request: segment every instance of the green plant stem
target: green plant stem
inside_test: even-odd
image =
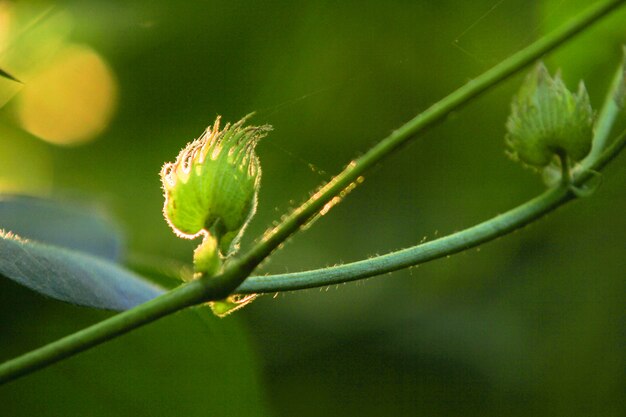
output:
[[[115,316],[0,365],[0,383],[10,381],[121,335],[143,325],[191,305],[205,301],[221,299],[227,296],[245,280],[258,264],[291,235],[319,212],[321,208],[358,178],[362,173],[420,132],[443,120],[448,114],[566,41],[612,11],[626,0],[605,0],[593,5],[562,27],[525,48],[468,83],[402,126],[357,160],[349,165],[290,215],[247,254],[227,267],[223,273],[214,277],[204,277],[186,284],[136,308]]]
[[[616,119],[622,110],[618,101],[621,98],[617,96],[626,89],[626,47],[624,50],[624,58],[622,64],[619,66],[613,79],[608,93],[606,96],[597,120],[592,144],[592,148],[589,154],[581,164],[581,169],[589,169],[588,165],[594,161],[602,152],[605,148]]]
[[[595,160],[590,170],[583,172],[571,179],[571,183],[560,185],[513,209],[477,225],[453,234],[422,244],[380,256],[334,267],[287,274],[249,277],[235,292],[244,294],[249,293],[273,293],[278,291],[297,290],[332,285],[371,277],[395,271],[445,257],[480,245],[517,230],[549,213],[564,204],[576,198],[571,186],[579,187],[594,176],[593,171],[599,171],[623,149],[626,144],[626,134],[622,134],[606,151]]]
[[[262,293],[303,289],[337,284],[366,278],[391,272],[437,259],[469,249],[512,232],[538,219],[576,197],[569,186],[563,184],[509,211],[477,225],[442,238],[385,255],[336,267],[289,274],[251,277],[236,289],[236,293]],[[0,385],[120,335],[185,307],[197,304],[205,295],[205,288],[199,285],[199,281],[192,281],[134,309],[121,313],[106,320],[0,365]],[[571,185],[580,186],[594,176],[592,172],[601,170],[626,147],[626,133],[623,133],[594,163],[590,170],[582,172],[572,179]]]
[[[0,384],[7,382],[61,360],[130,331],[145,324],[184,308],[199,303],[203,295],[203,288],[195,282],[192,282],[166,293],[133,309],[120,313],[112,317],[32,351],[0,365]]]
[[[448,115],[485,91],[536,60],[548,52],[552,50],[619,6],[625,0],[610,0],[596,3],[566,24],[513,55],[466,84],[430,107],[393,132],[358,159],[354,161],[288,216],[237,262],[232,266],[245,272],[243,275],[233,275],[233,281],[224,283],[231,292],[235,290],[257,266],[288,238],[319,213],[323,207],[355,181],[368,169],[405,143],[414,136],[441,121]],[[208,292],[206,296],[210,297],[212,293]]]

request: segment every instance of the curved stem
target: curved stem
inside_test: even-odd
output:
[[[234,291],[258,265],[288,238],[319,213],[322,208],[343,191],[347,189],[368,169],[407,142],[414,136],[441,121],[448,115],[485,91],[533,62],[583,30],[593,22],[609,13],[625,0],[609,0],[596,3],[562,27],[537,41],[506,59],[433,105],[393,132],[358,159],[350,163],[347,167],[289,215],[276,227],[264,236],[262,240],[240,259],[232,263],[233,267],[242,271],[243,275],[234,274],[231,282],[223,282],[229,292]],[[212,278],[207,277],[201,279],[207,282]]]
[[[626,87],[626,48],[624,48],[624,55],[622,63],[618,68],[615,74],[598,117],[595,128],[591,151],[585,159],[582,164],[583,169],[589,169],[585,166],[590,162],[594,161],[604,150],[617,117],[623,109],[623,103],[619,103],[624,99],[619,95],[623,94]]]
[[[570,169],[571,165],[570,163],[570,159],[567,154],[563,151],[557,153],[560,162],[561,174],[561,180],[560,182],[562,186],[571,186],[571,174]]]
[[[232,263],[222,274],[214,277],[204,277],[186,284],[136,308],[120,314],[0,365],[0,383],[7,382],[66,358],[186,307],[200,302],[225,298],[243,282],[260,262],[303,225],[318,213],[323,206],[349,186],[365,171],[420,132],[443,120],[448,114],[579,33],[622,4],[625,0],[604,0],[595,4],[565,25],[510,57],[435,104],[394,132],[335,177],[298,208],[241,259]]]
[[[198,284],[192,282],[164,294],[133,309],[120,313],[110,318],[37,349],[0,365],[0,385],[47,366],[123,334],[188,306],[194,305],[201,301],[204,289]]]
[[[502,236],[539,218],[564,203],[569,194],[566,188],[559,186],[516,208],[489,220],[467,229],[429,242],[380,256],[334,267],[289,274],[250,277],[236,289],[236,293],[264,293],[288,290],[296,290],[337,284],[367,278],[421,264],[466,250]]]
[[[507,212],[472,227],[436,240],[384,255],[334,267],[289,274],[250,277],[236,289],[236,293],[269,293],[288,290],[295,290],[332,285],[371,277],[421,264],[472,248],[512,232],[540,218],[576,197],[572,190],[572,186],[579,187],[593,176],[592,172],[600,170],[626,146],[626,133],[624,133],[598,158],[594,162],[590,170],[582,172],[571,180],[547,191],[535,198]]]

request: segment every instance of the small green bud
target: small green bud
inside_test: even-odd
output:
[[[218,242],[214,235],[207,233],[204,237],[202,242],[194,251],[194,255],[193,260],[195,273],[201,273],[209,275],[207,276],[212,276],[218,273],[222,265],[222,257],[219,252]]]
[[[506,141],[511,151],[512,156],[530,165],[544,167],[551,163],[555,156],[566,157],[574,161],[580,161],[590,152],[592,137],[593,113],[584,83],[580,81],[577,93],[569,92],[558,72],[553,79],[544,64],[540,62],[527,77],[511,105],[511,112],[506,124],[507,130]]]
[[[259,126],[243,126],[248,116],[233,125],[228,124],[220,131],[220,117],[218,116],[213,126],[209,126],[200,138],[188,144],[179,154],[174,163],[166,163],[160,173],[165,196],[163,212],[168,223],[178,236],[191,239],[203,235],[210,235],[212,240],[205,240],[195,253],[202,268],[195,267],[198,272],[208,272],[202,269],[215,269],[214,260],[209,257],[217,252],[221,257],[226,257],[236,251],[238,241],[249,221],[255,211],[261,174],[260,163],[254,151],[256,143],[272,129],[269,125]]]

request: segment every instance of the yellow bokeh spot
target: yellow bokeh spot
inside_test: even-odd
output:
[[[66,45],[51,62],[27,80],[20,94],[19,117],[24,128],[32,134],[52,143],[62,145],[75,145],[90,141],[103,131],[109,123],[115,107],[117,92],[116,83],[109,67],[99,55],[90,48],[79,45]]]

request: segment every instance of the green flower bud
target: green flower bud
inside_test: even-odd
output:
[[[222,266],[222,256],[220,256],[217,239],[213,235],[206,233],[202,242],[194,251],[194,255],[193,259],[194,265],[194,270],[198,273],[206,274],[209,276],[213,276],[218,273]],[[194,279],[197,275],[195,273],[193,277]]]
[[[212,253],[218,252],[221,257],[229,256],[236,250],[238,241],[246,226],[255,211],[261,174],[260,163],[254,151],[257,142],[272,129],[269,125],[259,126],[243,126],[248,116],[233,125],[228,124],[220,131],[220,117],[218,116],[213,126],[209,126],[200,138],[188,144],[179,154],[174,163],[166,163],[160,173],[165,196],[163,212],[168,223],[178,236],[191,239],[203,235],[213,238],[201,247],[210,248]],[[203,253],[196,253],[200,264],[214,268],[214,260],[210,258],[207,249]]]
[[[570,92],[563,82],[558,72],[553,79],[543,63],[539,63],[527,77],[511,105],[511,112],[506,124],[507,130],[506,141],[513,156],[530,165],[543,167],[551,163],[555,156],[566,157],[574,161],[580,161],[590,152],[592,137],[593,111],[590,105],[589,98],[583,82],[580,82],[577,93]]]

